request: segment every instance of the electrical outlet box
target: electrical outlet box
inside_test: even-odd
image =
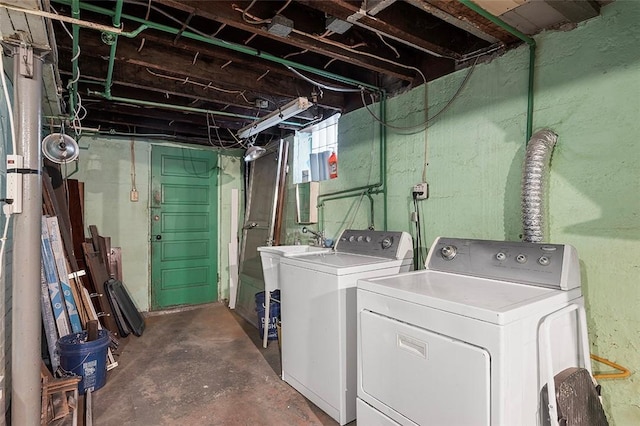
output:
[[[6,160],[6,168],[7,172],[6,179],[7,179],[6,194],[5,198],[13,200],[11,204],[11,213],[22,213],[23,187],[23,174],[18,172],[18,169],[23,169],[23,156],[19,155],[7,155]]]
[[[138,202],[139,198],[139,195],[137,190],[136,189],[132,189],[130,193],[130,201],[133,202]]]
[[[428,198],[429,196],[429,187],[428,183],[418,183],[413,186],[412,191],[412,195],[415,194],[415,199],[419,200],[423,200]]]

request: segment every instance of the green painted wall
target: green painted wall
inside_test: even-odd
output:
[[[79,172],[71,177],[84,183],[85,201],[84,226],[95,225],[101,235],[111,237],[111,246],[122,248],[122,258],[123,280],[134,301],[140,310],[145,311],[149,310],[149,286],[150,282],[149,269],[150,256],[149,249],[149,220],[148,209],[149,201],[150,143],[134,142],[136,185],[139,195],[139,202],[130,202],[130,193],[132,185],[131,168],[130,140],[82,137],[79,142],[81,149],[79,160]],[[88,237],[88,229],[85,233]]]
[[[628,380],[602,380],[605,408],[613,426],[640,424],[640,382],[636,372],[640,370],[640,143],[640,1],[617,1],[603,8],[601,16],[582,24],[570,32],[547,32],[536,37],[538,49],[536,69],[534,131],[548,126],[560,135],[551,164],[549,196],[549,241],[575,245],[581,258],[583,288],[588,312],[592,352],[630,368],[634,373]],[[410,187],[426,178],[431,188],[431,198],[420,203],[426,246],[438,235],[495,239],[518,240],[521,232],[520,211],[520,181],[525,142],[528,48],[523,47],[476,67],[461,95],[426,131],[407,136],[388,131],[388,229],[412,231]],[[367,110],[361,109],[344,116],[340,121],[339,179],[321,185],[321,194],[378,181],[378,148],[379,128]],[[354,198],[327,202],[321,227],[332,238],[346,227],[361,228],[370,223],[368,199]],[[424,86],[388,100],[387,120],[395,126],[411,126],[424,121]],[[457,90],[468,69],[429,83],[427,95],[430,116],[440,110]],[[375,227],[383,229],[382,196],[376,196]],[[290,213],[287,223],[287,243],[299,228]],[[595,370],[607,370],[605,366],[594,365]]]
[[[148,311],[150,306],[149,204],[150,162],[151,144],[136,139],[134,143],[136,183],[136,187],[139,193],[139,202],[131,202],[129,198],[131,187],[131,160],[129,139],[113,139],[84,137],[80,139],[81,153],[79,163],[79,172],[71,177],[85,182],[85,226],[96,224],[101,235],[111,237],[112,246],[122,247],[123,279],[136,304],[141,311]],[[219,272],[220,276],[219,299],[227,299],[229,290],[228,258],[227,249],[232,233],[229,228],[230,218],[230,188],[241,188],[242,184],[239,158],[232,156],[221,155],[219,165]]]

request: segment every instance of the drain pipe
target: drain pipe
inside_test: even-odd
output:
[[[383,229],[385,232],[388,228],[388,217],[387,210],[388,212],[387,176],[386,171],[387,149],[387,127],[384,123],[386,122],[386,100],[387,98],[385,90],[381,92],[380,109],[380,135],[381,141],[380,145],[381,155],[381,167],[382,174],[381,178],[382,182],[383,200]]]
[[[527,147],[522,176],[522,197],[521,201],[523,230],[523,241],[528,242],[540,243],[546,241],[545,228],[546,204],[546,192],[550,161],[554,147],[557,141],[557,134],[550,130],[542,130],[535,133],[530,140]]]
[[[373,184],[350,188],[346,189],[318,195],[317,200],[317,208],[321,211],[327,201],[357,197],[367,193],[371,202],[371,210],[373,213],[373,201],[370,195],[383,193],[383,229],[387,231],[387,190],[386,161],[387,155],[386,132],[386,126],[380,122],[379,167],[379,181]],[[386,92],[383,90],[377,90],[381,97],[380,102],[380,121],[384,122],[386,111]],[[372,226],[374,225],[372,216]],[[321,220],[320,226],[323,225]]]
[[[532,136],[534,97],[534,76],[536,44],[534,39],[526,35],[497,17],[488,12],[470,0],[460,0],[458,1],[470,9],[502,28],[529,45],[529,62],[528,85],[527,115],[526,132],[526,140],[529,141]]]
[[[13,214],[12,298],[11,331],[12,388],[11,399],[12,423],[18,425],[40,425],[41,389],[40,369],[41,359],[41,328],[42,324],[40,300],[41,286],[40,282],[42,193],[40,144],[42,79],[43,57],[49,50],[35,49],[25,41],[13,46],[14,60],[14,112],[17,140],[17,154],[23,157],[23,166],[12,171],[18,173],[22,182],[22,212]]]
[[[111,96],[111,90],[115,58],[117,48],[118,36],[117,34],[111,34],[112,39],[106,39],[111,43],[110,48],[110,53],[109,57],[108,66],[107,76],[104,87],[105,98],[109,99]],[[121,17],[123,5],[123,0],[118,0],[116,4],[115,9],[114,15],[112,19],[112,23],[115,28],[119,28],[121,24]]]

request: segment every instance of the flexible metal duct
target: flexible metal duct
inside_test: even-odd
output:
[[[534,133],[528,142],[522,176],[522,200],[523,242],[541,242],[546,238],[545,231],[546,195],[547,179],[551,155],[558,136],[553,131],[546,129]]]

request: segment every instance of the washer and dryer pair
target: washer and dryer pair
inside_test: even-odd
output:
[[[430,249],[426,270],[410,272],[413,258],[411,236],[401,232],[347,230],[341,235],[333,252],[280,259],[282,338],[282,378],[342,425],[357,419],[359,425],[493,425],[526,425],[551,424],[556,412],[553,404],[541,404],[547,385],[557,373],[569,367],[590,368],[586,322],[580,285],[580,270],[576,250],[569,245],[492,241],[438,237]]]

